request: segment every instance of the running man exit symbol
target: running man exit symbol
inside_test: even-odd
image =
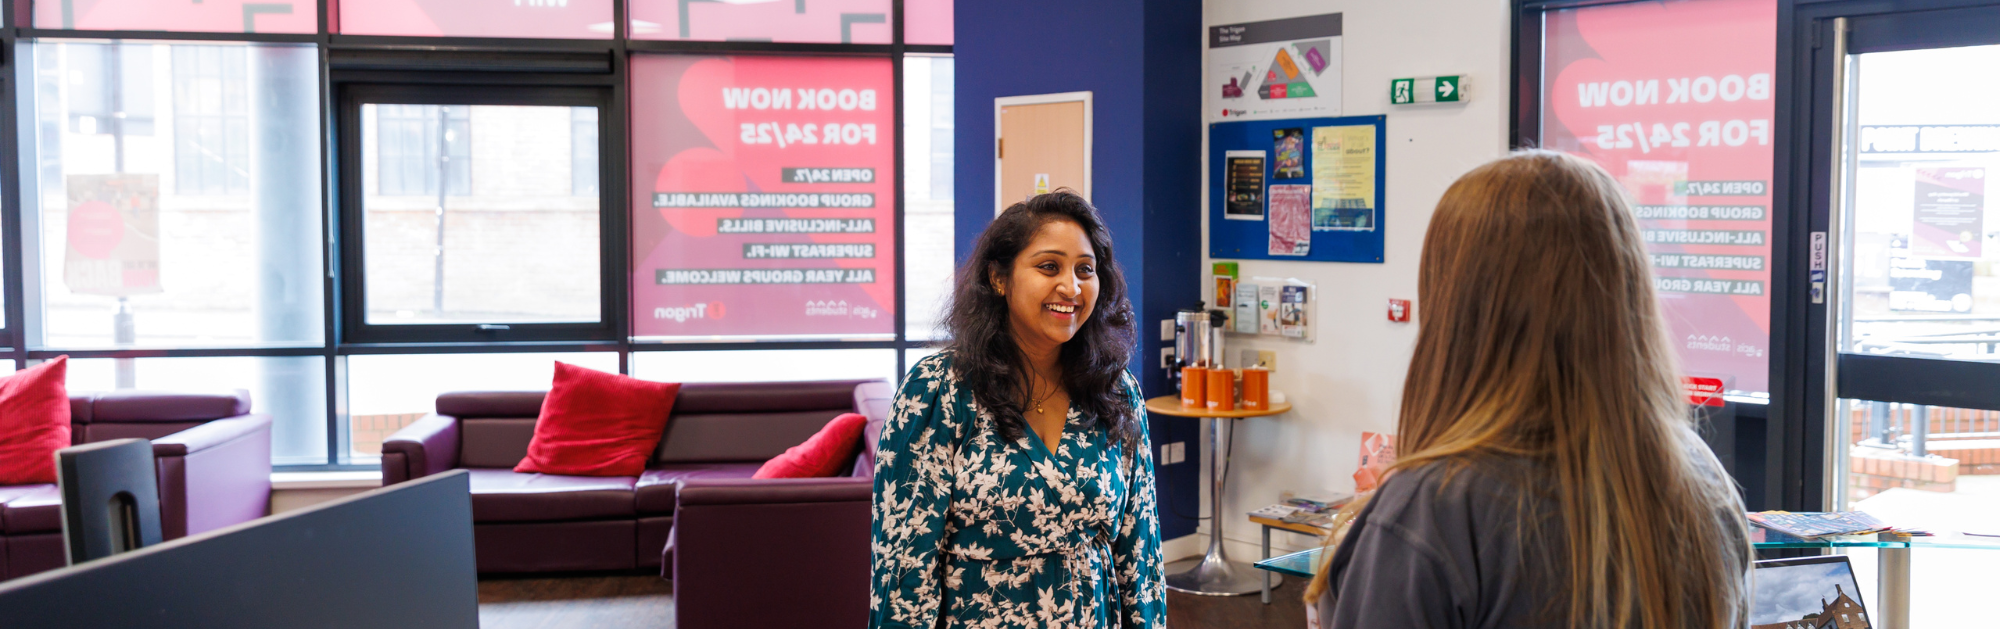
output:
[[[1414,98],[1413,89],[1414,79],[1410,78],[1392,79],[1391,104],[1410,104],[1414,102]]]

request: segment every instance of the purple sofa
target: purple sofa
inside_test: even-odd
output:
[[[470,471],[478,570],[493,573],[650,569],[677,565],[663,560],[668,538],[677,524],[681,485],[728,479],[747,481],[764,462],[809,438],[840,413],[887,409],[889,384],[879,381],[825,381],[821,382],[684,384],[673,406],[666,432],[642,475],[635,477],[582,477],[515,473],[511,469],[525,456],[545,392],[462,392],[439,395],[435,413],[404,428],[384,441],[382,460],[384,485],[460,468]],[[873,463],[872,453],[863,452],[848,473],[863,478],[807,479],[782,498],[792,504],[817,505],[866,487]],[[862,553],[856,581],[866,588],[867,514],[864,503],[858,545]],[[810,529],[818,524],[796,519],[785,524],[790,529]],[[682,535],[681,547],[705,543]]]
[[[151,439],[156,460],[163,540],[171,540],[255,519],[268,514],[271,466],[271,418],[252,414],[248,392],[213,394],[157,392],[127,390],[100,394],[74,393],[70,395],[73,445],[123,438]],[[67,565],[62,535],[60,494],[54,483],[0,487],[0,579],[20,577]]]

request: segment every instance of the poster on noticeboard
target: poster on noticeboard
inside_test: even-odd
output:
[[[1684,369],[1689,376],[1721,378],[1728,393],[1753,394],[1769,391],[1770,269],[1775,55],[1777,24],[1777,0],[1689,0],[1684,2],[1615,4],[1547,12],[1545,31],[1542,147],[1586,157],[1608,170],[1629,192],[1654,266],[1655,284]]]
[[[633,108],[650,114],[634,118],[632,148],[632,323],[634,336],[656,338],[865,338],[894,335],[894,222],[893,82],[887,58],[788,58],[764,56],[662,56],[635,56],[631,63]]]

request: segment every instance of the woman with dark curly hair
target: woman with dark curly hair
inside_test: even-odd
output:
[[[1141,394],[1125,367],[1135,345],[1134,317],[1104,223],[1087,201],[1065,189],[1010,206],[981,234],[957,279],[947,323],[952,343],[913,367],[880,436],[875,481],[870,628],[997,627],[1160,627],[1165,625],[1164,587],[1152,463]]]

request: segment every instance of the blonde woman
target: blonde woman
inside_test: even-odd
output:
[[[1400,459],[1367,503],[1351,507],[1347,529],[1307,590],[1323,628],[1474,628],[1501,627],[1714,628],[1744,626],[1748,607],[1747,570],[1751,555],[1740,500],[1711,452],[1692,431],[1689,408],[1681,398],[1678,367],[1659,313],[1643,241],[1622,190],[1606,172],[1581,158],[1533,150],[1488,163],[1459,179],[1440,200],[1425,239],[1420,265],[1418,340],[1405,385],[1398,431]]]

